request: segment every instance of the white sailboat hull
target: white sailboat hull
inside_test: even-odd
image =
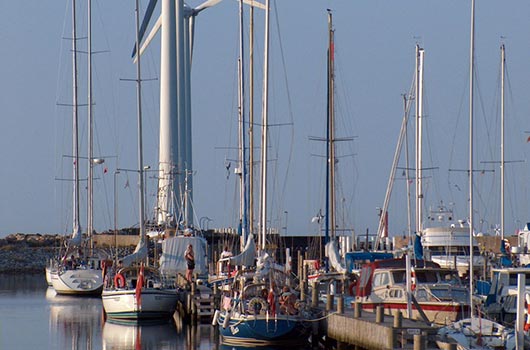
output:
[[[141,320],[170,318],[174,313],[178,299],[178,295],[176,289],[167,289],[145,288],[141,292],[141,306],[138,302],[135,289],[126,289],[104,290],[102,296],[103,307],[108,318],[118,320]]]
[[[51,283],[57,294],[80,295],[100,295],[103,288],[103,278],[101,270],[88,268],[86,269],[78,269],[58,271],[49,270],[50,274]]]

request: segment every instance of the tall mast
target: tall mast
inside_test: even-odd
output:
[[[245,246],[248,225],[247,220],[247,187],[246,154],[246,150],[245,148],[246,140],[245,136],[246,132],[244,120],[245,118],[245,104],[244,85],[245,81],[244,70],[244,51],[243,28],[243,0],[239,0],[239,13],[240,17],[239,30],[240,57],[238,61],[239,79],[239,106],[238,110],[239,124],[239,156],[240,178],[240,213],[241,235],[241,248]]]
[[[76,18],[76,0],[72,0],[72,62],[73,104],[73,113],[72,120],[73,138],[72,142],[74,159],[73,166],[74,185],[73,186],[73,237],[77,236],[81,231],[80,219],[79,188],[79,155],[78,110],[78,82],[77,59],[77,41]]]
[[[334,81],[334,34],[331,11],[328,11],[329,38],[328,65],[328,145],[329,149],[328,158],[329,184],[328,182],[329,190],[329,210],[327,215],[329,216],[329,224],[331,229],[329,233],[332,239],[336,239],[336,235],[335,231],[336,227],[335,205],[336,207],[335,192],[335,140],[334,109],[334,88],[335,90]]]
[[[139,200],[139,214],[140,238],[143,242],[145,239],[145,224],[144,220],[145,216],[144,187],[144,178],[143,155],[142,121],[142,111],[141,88],[141,55],[138,53],[136,64],[137,111],[138,139],[138,162]],[[136,52],[140,53],[139,25],[139,0],[136,0],[135,16],[136,24]]]
[[[269,44],[270,0],[266,0],[265,7],[266,5],[265,14],[265,34],[264,57],[263,100],[262,110],[263,110],[262,120],[261,151],[261,207],[260,218],[261,240],[261,249],[265,251],[266,244],[267,222],[267,193],[266,189],[267,185],[267,160],[268,138],[268,95],[269,81],[268,83],[269,73]]]
[[[90,239],[90,249],[93,249],[93,242],[92,238],[93,228],[93,154],[93,118],[92,73],[92,39],[91,28],[92,24],[91,17],[91,0],[88,0],[87,4],[88,6],[88,33],[87,37],[88,47],[87,51],[88,53],[88,125],[88,184],[87,188],[88,192],[87,225],[88,236]]]
[[[333,67],[333,39],[332,14],[330,10],[328,10],[328,50],[327,57],[328,61],[327,72],[327,116],[326,145],[326,197],[325,236],[325,245],[330,241],[330,225],[331,227],[331,237],[333,237],[334,229],[334,215],[333,204],[334,200],[332,199],[333,187],[333,176],[332,169],[334,168],[333,135],[333,79],[332,75]],[[328,267],[326,262],[326,264],[326,270]]]
[[[504,148],[505,126],[505,91],[504,87],[505,79],[505,47],[503,43],[501,46],[501,166],[501,207],[501,239],[504,240],[505,224],[505,209],[504,205],[505,187],[505,152]]]
[[[424,50],[417,45],[416,46],[416,87],[415,91],[416,121],[416,198],[416,234],[422,234],[422,223],[423,213],[422,208],[423,204],[422,173],[423,168],[422,145],[422,131],[423,109],[423,70]]]
[[[469,246],[470,250],[469,271],[469,282],[470,306],[471,318],[475,317],[474,316],[472,291],[474,290],[473,287],[473,229],[474,225],[473,214],[474,207],[473,206],[473,115],[474,101],[473,97],[474,83],[474,42],[475,20],[475,0],[471,0],[471,13],[470,46],[470,75],[469,80],[470,84],[469,89]]]
[[[249,135],[249,168],[248,195],[249,199],[248,212],[248,224],[250,233],[254,233],[254,154],[254,51],[254,6],[250,6],[249,11],[249,127],[248,131]]]

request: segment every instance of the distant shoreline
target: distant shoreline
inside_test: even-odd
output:
[[[51,259],[57,256],[61,248],[65,246],[66,236],[57,234],[29,234],[15,233],[0,239],[0,274],[13,274],[24,273],[31,274],[44,273],[47,262]],[[115,242],[118,243],[118,247],[127,251],[136,245],[138,239],[136,235],[119,235],[117,241],[114,235],[104,234],[99,234],[94,236],[94,242],[95,246],[101,249],[110,251],[110,246],[114,246]]]

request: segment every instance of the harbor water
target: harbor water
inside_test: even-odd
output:
[[[96,350],[100,349],[113,350],[138,350],[142,349],[193,350],[203,349],[230,350],[234,349],[242,350],[246,347],[234,347],[221,344],[217,330],[209,324],[202,324],[195,326],[184,325],[177,319],[171,322],[161,324],[136,326],[110,323],[104,320],[101,298],[82,298],[56,295],[53,289],[47,287],[43,273],[39,275],[0,275],[0,350],[28,350],[32,349],[51,350]],[[267,350],[274,350],[280,348],[267,348]]]

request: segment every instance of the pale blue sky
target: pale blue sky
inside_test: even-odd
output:
[[[377,230],[376,208],[382,205],[403,112],[401,95],[409,90],[413,76],[415,43],[425,47],[426,141],[425,165],[440,168],[427,174],[425,206],[435,205],[439,200],[454,204],[456,218],[467,218],[467,179],[464,173],[447,172],[449,168],[467,169],[468,74],[470,17],[470,1],[418,1],[283,0],[271,14],[271,123],[292,125],[271,128],[271,225],[284,228],[286,216],[288,232],[298,234],[318,232],[311,219],[324,205],[324,159],[324,145],[309,140],[308,136],[325,136],[327,8],[333,9],[337,54],[337,120],[339,136],[357,136],[353,143],[339,145],[339,170],[341,183],[339,225],[355,229],[357,233]],[[71,178],[70,161],[62,156],[70,153],[70,110],[55,103],[70,103],[70,42],[61,38],[70,37],[70,2],[65,0],[47,2],[23,1],[3,1],[0,5],[0,103],[2,114],[0,141],[3,168],[0,174],[0,237],[15,232],[63,233],[71,231],[70,184],[55,178]],[[198,15],[192,76],[195,189],[194,194],[197,217],[211,217],[210,227],[236,226],[237,208],[234,173],[227,180],[224,162],[237,156],[227,148],[236,146],[236,112],[237,1],[226,0]],[[93,58],[97,155],[107,156],[107,173],[96,169],[95,227],[98,231],[113,228],[113,173],[116,168],[136,168],[135,85],[119,79],[134,78],[135,69],[130,57],[134,36],[134,1],[114,1],[93,1],[93,48],[102,52]],[[477,86],[476,101],[477,168],[482,160],[499,160],[498,83],[501,36],[506,44],[510,89],[507,93],[507,160],[526,160],[530,146],[527,142],[530,74],[530,2],[521,0],[507,2],[479,0],[477,4],[476,37]],[[510,234],[529,219],[528,163],[507,164],[506,232]],[[499,171],[476,176],[476,219],[484,219],[482,230],[499,222]],[[155,169],[157,156],[158,80],[144,83],[145,163]],[[137,224],[135,180],[133,173],[118,175],[118,226],[131,226]],[[399,235],[406,230],[406,203],[403,179],[398,179],[390,210],[390,231]],[[159,42],[158,38],[144,58],[143,78],[158,78]],[[86,103],[86,57],[80,56],[81,103]],[[257,10],[257,61],[262,64],[262,17]],[[85,2],[79,0],[79,35],[86,35]],[[147,183],[152,208],[154,180]],[[82,131],[83,151],[86,155],[86,126]],[[256,104],[256,116],[261,116],[259,98]],[[86,228],[84,209],[81,224]],[[200,1],[189,1],[195,7]]]

